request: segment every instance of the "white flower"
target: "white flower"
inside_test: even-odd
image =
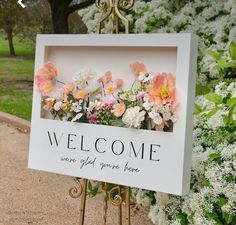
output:
[[[79,113],[70,121],[73,122],[74,122],[80,119],[83,115],[83,113]]]
[[[81,103],[83,102],[80,101],[78,102],[76,102],[72,104],[72,111],[76,112],[74,113],[79,113],[82,109]]]
[[[162,208],[157,205],[153,205],[155,206],[151,206],[150,210],[149,215],[148,215],[150,219],[151,219],[154,224],[163,225],[168,225],[170,224],[166,214]]]
[[[124,124],[131,128],[139,128],[141,126],[141,122],[143,121],[145,117],[144,114],[145,116],[145,111],[139,111],[141,110],[139,106],[135,106],[135,107],[128,108],[123,116],[122,120]]]
[[[152,111],[148,113],[149,116],[153,121],[156,125],[158,125],[162,124],[163,119],[162,118],[160,114],[160,113],[153,111]]]
[[[151,109],[152,105],[150,102],[145,102],[144,101],[143,106],[145,109],[146,111],[147,109],[147,111]]]
[[[149,109],[150,111],[153,105],[153,103],[151,103],[149,98],[147,94],[146,94],[143,99],[144,99],[143,108],[144,106],[145,110],[149,111]]]
[[[127,100],[132,101],[130,102],[136,101],[136,96],[132,94],[130,94]]]
[[[89,105],[87,109],[88,112],[92,112],[93,108],[94,109],[96,105],[96,103],[91,101],[90,100]]]
[[[138,80],[144,82],[145,83],[153,79],[154,76],[153,73],[148,73],[140,72],[138,78]]]
[[[232,82],[232,84],[231,82],[227,88],[227,92],[228,90],[231,94],[233,99],[233,97],[236,97],[236,82]]]
[[[88,86],[84,88],[84,91],[88,92],[86,93],[91,93],[95,92],[100,88],[100,84],[95,80],[90,80],[92,81],[88,81]]]
[[[171,107],[167,105],[166,105],[162,107],[161,112],[163,116],[163,119],[166,121],[170,120],[172,117],[171,111]],[[173,119],[175,119],[174,116]]]
[[[91,80],[97,76],[97,74],[95,70],[89,68],[85,68],[87,69],[84,69],[78,72],[74,78],[75,83],[79,89],[83,89],[88,86],[90,80]]]

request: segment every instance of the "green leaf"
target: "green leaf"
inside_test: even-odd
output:
[[[218,112],[220,108],[221,107],[217,107],[213,108],[208,114],[207,112],[206,118],[208,119]]]
[[[124,122],[123,124],[122,120],[117,120],[119,119],[112,121],[112,125],[118,127],[125,127]]]
[[[221,104],[223,101],[223,99],[218,95],[214,93],[210,93],[204,96],[208,99],[208,100],[213,102],[217,104]]]
[[[211,219],[218,219],[218,214],[217,213],[213,211],[214,212],[205,212],[206,218]]]
[[[229,48],[229,53],[232,60],[236,60],[236,44],[233,42],[231,42]]]
[[[209,50],[207,52],[208,56],[209,55],[218,61],[219,60],[221,59],[221,55],[213,51]]]
[[[236,158],[236,153],[235,154],[234,152],[233,157]]]
[[[210,185],[209,180],[205,178],[204,180],[203,178],[202,185],[205,186],[209,186]]]
[[[91,191],[93,190],[91,182],[89,180],[88,185],[88,190]]]
[[[222,215],[223,219],[225,219],[226,223],[229,224],[233,221],[234,216],[231,214],[229,214],[225,212],[223,212]]]
[[[202,106],[197,105],[199,104],[194,103],[195,107],[195,109],[193,113],[195,115],[197,115],[203,111],[204,110],[200,107]]]
[[[217,218],[214,219],[216,223],[216,225],[225,225]]]
[[[236,105],[236,97],[228,99],[226,105],[230,108],[234,108]]]
[[[227,203],[229,201],[227,199],[223,197],[219,197],[216,202],[217,205],[221,207]]]
[[[178,219],[181,225],[188,225],[189,223],[187,217],[187,215],[186,214],[181,212],[181,214],[180,212],[177,216],[177,220]]]
[[[221,59],[218,61],[218,65],[222,68],[220,69],[224,69],[230,67],[229,61],[228,63],[225,59]]]
[[[208,156],[208,161],[210,162],[215,161],[221,158],[221,154],[219,153],[213,153]]]
[[[232,175],[228,175],[226,178],[226,181],[230,183],[231,183],[235,182],[236,178],[236,177],[231,174]]]

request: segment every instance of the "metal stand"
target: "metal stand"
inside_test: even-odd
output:
[[[112,33],[119,33],[119,20],[124,24],[125,33],[129,34],[129,23],[128,19],[123,16],[120,10],[127,10],[131,9],[134,3],[134,0],[96,0],[96,7],[105,11],[105,15],[98,21],[97,26],[97,34],[101,34],[102,23],[111,16],[112,18]],[[108,200],[111,200],[112,204],[118,207],[118,225],[122,225],[122,205],[123,201],[122,197],[122,193],[125,193],[125,225],[130,225],[130,187],[117,185],[108,192],[107,183],[102,183],[102,187],[104,195],[103,204],[103,225],[107,224]],[[80,218],[79,225],[84,225],[85,214],[86,208],[86,199],[88,179],[82,179],[82,185],[79,178],[74,178],[75,182],[77,183],[78,187],[72,187],[69,191],[70,196],[73,198],[77,198],[81,197],[80,214]]]
[[[122,225],[122,205],[123,201],[122,197],[122,193],[125,193],[125,225],[130,225],[130,187],[125,186],[125,187],[119,185],[114,187],[109,191],[108,191],[107,187],[107,183],[103,183],[102,186],[104,196],[103,203],[103,225],[107,225],[108,200],[109,201],[110,200],[113,205],[117,206],[118,210],[118,225]],[[84,225],[86,208],[86,197],[88,180],[86,179],[74,178],[75,181],[78,185],[78,187],[72,187],[69,191],[70,196],[73,198],[77,198],[81,197],[80,210],[80,216],[79,225]]]

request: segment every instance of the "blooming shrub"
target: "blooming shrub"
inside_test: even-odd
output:
[[[140,0],[136,0],[133,9],[125,14],[131,24],[131,33],[149,33],[192,32],[197,34],[199,38],[198,72],[198,82],[203,83],[212,78],[217,78],[221,76],[220,71],[215,68],[216,62],[210,55],[206,54],[206,50],[209,49],[215,52],[223,54],[223,56],[226,60],[229,59],[229,54],[225,51],[231,42],[236,41],[236,4],[235,0],[215,1],[211,0],[199,1],[200,0],[187,1],[183,6],[176,10],[178,4],[176,1],[166,0],[153,0],[148,2],[144,2]],[[101,18],[102,12],[94,5],[79,12],[88,28],[88,32],[92,33],[96,32],[96,24],[99,18]],[[110,17],[103,25],[102,33],[111,33],[112,27],[112,22]]]
[[[236,81],[227,85],[223,81],[216,86],[214,93],[210,93],[204,96],[199,96],[196,98],[193,140],[194,141],[191,185],[191,190],[189,194],[183,197],[179,197],[162,193],[157,193],[134,189],[133,194],[139,204],[150,207],[149,217],[154,224],[163,225],[180,225],[187,224],[200,225],[225,224],[236,225]]]

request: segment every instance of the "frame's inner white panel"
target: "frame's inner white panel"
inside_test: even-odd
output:
[[[108,70],[112,71],[114,77],[124,79],[125,87],[129,88],[134,79],[129,67],[130,63],[137,61],[143,62],[147,67],[148,71],[157,72],[170,72],[176,75],[177,55],[177,47],[114,47],[106,46],[102,47],[94,46],[46,46],[46,53],[45,62],[49,60],[53,62],[58,69],[59,73],[59,79],[65,82],[71,82],[76,72],[84,68],[92,68],[96,70],[99,76],[103,75]]]

